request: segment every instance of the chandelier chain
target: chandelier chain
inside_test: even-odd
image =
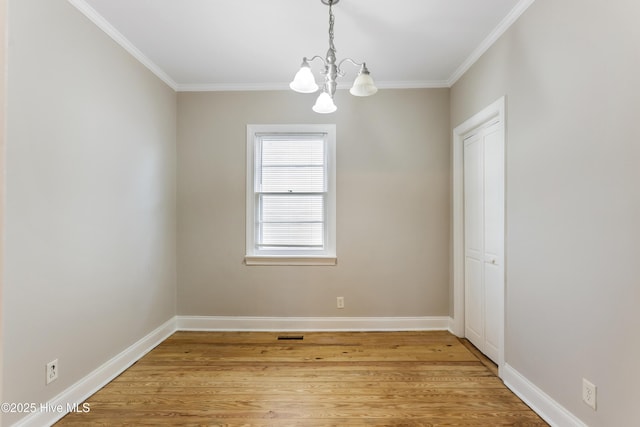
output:
[[[334,0],[329,0],[329,46],[335,53],[334,36],[334,25],[335,19],[332,8],[333,6]]]

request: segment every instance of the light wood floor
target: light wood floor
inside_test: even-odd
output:
[[[495,375],[454,336],[446,332],[358,333],[237,333],[177,332],[88,400],[91,412],[67,414],[56,426],[314,426],[543,426],[547,425],[506,387]],[[303,340],[278,340],[278,336],[303,336]]]

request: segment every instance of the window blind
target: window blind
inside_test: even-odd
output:
[[[261,249],[323,249],[325,242],[326,194],[327,190],[326,147],[324,135],[308,135],[280,137],[271,135],[261,137],[257,149],[255,177],[257,234],[256,246]]]

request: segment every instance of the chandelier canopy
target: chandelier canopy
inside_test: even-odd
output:
[[[366,66],[366,63],[358,63],[350,58],[346,58],[337,63],[336,57],[336,51],[334,43],[334,24],[335,18],[333,12],[333,5],[337,4],[340,0],[321,0],[322,3],[329,6],[329,48],[325,58],[317,55],[309,59],[304,56],[300,69],[296,74],[293,81],[289,85],[292,90],[302,93],[314,93],[319,89],[312,71],[309,62],[318,59],[322,61],[325,69],[321,72],[324,76],[324,84],[322,88],[322,92],[318,97],[315,104],[312,108],[315,112],[324,114],[334,112],[338,109],[333,100],[337,86],[337,78],[345,75],[341,68],[343,63],[348,62],[360,68],[359,73],[350,89],[350,93],[355,96],[369,96],[375,94],[378,90],[375,85]]]

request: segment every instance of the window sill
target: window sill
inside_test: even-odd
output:
[[[262,265],[285,266],[333,266],[337,265],[337,258],[329,256],[325,257],[301,256],[268,256],[262,255],[258,256],[252,255],[250,256],[245,256],[245,264],[248,266]]]

